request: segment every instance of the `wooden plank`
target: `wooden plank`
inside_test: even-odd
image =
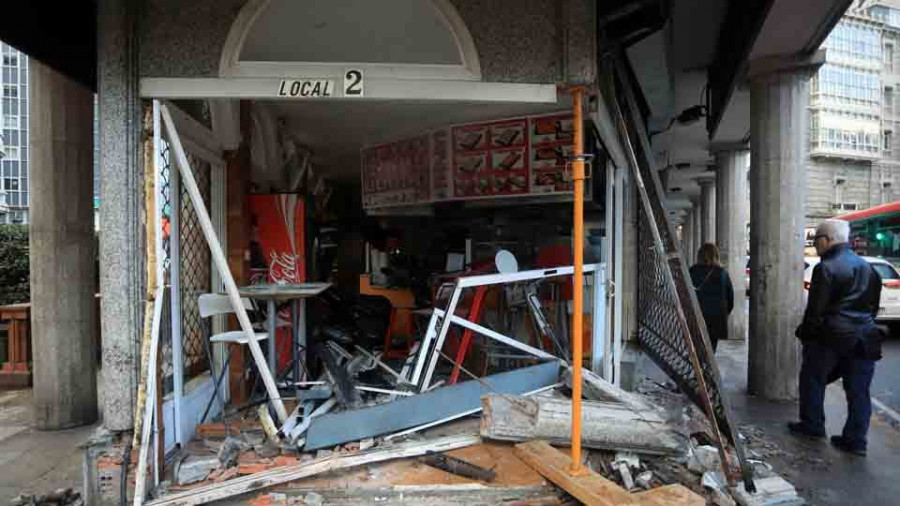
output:
[[[658,455],[682,453],[685,448],[685,439],[669,427],[665,420],[655,412],[637,412],[619,404],[584,401],[582,408],[582,419],[583,423],[582,444],[588,448],[629,451]],[[571,442],[572,405],[570,400],[545,397],[527,397],[491,394],[482,397],[481,437],[509,441],[526,441],[537,439],[568,446]]]
[[[485,377],[478,381],[470,381],[450,386],[446,386],[413,396],[402,398],[388,403],[325,415],[313,420],[307,434],[305,450],[313,450],[396,432],[446,418],[481,407],[481,396],[491,393],[521,394],[557,383],[559,375],[559,363],[555,361]]]
[[[571,472],[572,463],[569,456],[554,448],[544,441],[532,441],[527,443],[520,443],[515,446],[516,455],[527,464],[555,484],[583,503],[589,506],[622,506],[629,505],[636,506],[640,504],[633,496],[613,482],[587,468],[583,468],[583,474],[574,477]]]
[[[637,498],[640,504],[644,506],[705,506],[706,502],[705,498],[695,493],[686,487],[680,484],[673,484],[664,486],[648,491],[634,494],[633,497]]]
[[[441,452],[462,448],[480,443],[480,438],[476,435],[457,435],[425,441],[413,442],[342,455],[334,455],[317,459],[307,463],[284,467],[190,490],[185,492],[169,495],[147,503],[150,506],[176,505],[185,506],[207,503],[232,497],[319,474],[395,459],[421,456],[430,451]]]

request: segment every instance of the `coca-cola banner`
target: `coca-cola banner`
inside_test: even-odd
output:
[[[251,264],[253,283],[301,283],[306,280],[305,261],[305,210],[302,196],[295,194],[258,194],[250,196],[251,222]]]

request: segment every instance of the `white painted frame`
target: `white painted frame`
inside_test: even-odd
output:
[[[620,387],[621,379],[621,361],[624,321],[622,288],[624,284],[624,269],[623,246],[625,221],[624,216],[624,205],[627,165],[615,168],[615,200],[614,255],[614,283],[617,288],[613,304],[613,314],[614,324],[612,337],[613,341],[612,354],[613,358],[611,370],[606,374],[612,377],[603,376],[605,380],[612,382],[616,387]]]
[[[366,96],[351,99],[357,101],[397,100],[402,101],[455,101],[497,103],[557,104],[557,87],[552,84],[540,84],[422,79],[377,78],[366,76]],[[140,95],[146,98],[175,99],[276,99],[302,102],[312,100],[318,101],[343,100],[341,88],[336,89],[332,98],[294,98],[278,97],[277,91],[281,81],[280,77],[249,77],[243,78],[221,77],[217,78],[141,78],[140,83]],[[311,76],[293,76],[297,79],[309,78]]]
[[[473,39],[463,20],[450,0],[428,0],[449,29],[456,42],[461,64],[454,65],[339,62],[274,62],[240,61],[240,56],[247,36],[258,18],[270,4],[270,0],[250,0],[240,11],[228,34],[220,58],[219,77],[256,77],[260,76],[277,77],[313,76],[320,78],[332,78],[339,84],[347,67],[362,69],[366,77],[366,95],[369,95],[370,78],[428,79],[443,80],[481,80],[481,70],[479,56]]]
[[[553,268],[541,269],[505,274],[492,274],[462,277],[458,279],[447,306],[444,310],[434,309],[425,335],[419,348],[418,355],[411,379],[411,383],[419,386],[419,391],[424,392],[429,389],[434,371],[447,334],[451,325],[456,324],[490,338],[540,358],[561,360],[566,362],[568,357],[560,358],[484,327],[454,314],[463,290],[468,288],[527,281],[562,276],[571,276],[575,273],[573,265]],[[594,311],[592,333],[593,353],[606,354],[605,325],[605,305],[595,303],[592,309]],[[594,299],[599,300],[600,294],[605,292],[605,264],[584,264],[583,269],[584,274],[594,273]],[[438,318],[441,322],[438,328]]]
[[[279,422],[283,423],[288,416],[276,384],[268,369],[267,364],[246,310],[243,305],[237,286],[231,274],[223,248],[214,228],[195,181],[180,138],[171,115],[166,106],[162,104],[160,111],[175,159],[188,193],[195,208],[215,266],[220,272],[225,283],[225,288],[241,327],[247,338],[248,345],[277,416]]]
[[[176,165],[174,148],[170,148],[170,204],[172,208],[170,228],[170,306],[172,335],[173,391],[163,405],[163,416],[171,430],[166,431],[165,451],[170,451],[178,444],[185,445],[193,436],[194,429],[202,415],[209,398],[213,395],[214,380],[211,375],[194,378],[187,386],[184,381],[183,360],[183,347],[181,331],[180,264],[181,253],[180,246],[181,174]],[[211,201],[210,218],[217,235],[224,241],[227,233],[225,225],[226,188],[225,162],[221,155],[222,147],[218,139],[210,130],[170,103],[168,108],[185,149],[210,164]],[[154,163],[158,164],[161,148],[162,130],[160,122],[159,101],[154,100]],[[213,348],[213,360],[219,372],[227,360],[227,347],[222,343],[214,343]],[[217,269],[211,267],[211,290],[216,291],[224,290],[221,276]],[[224,317],[217,317],[212,320],[212,333],[222,332],[226,324]],[[224,405],[216,404],[210,409],[211,416],[224,409]],[[225,401],[229,397],[228,386],[226,382],[220,390]],[[161,198],[156,212],[162,217]],[[162,254],[160,233],[160,259]],[[157,195],[161,193],[157,186]]]

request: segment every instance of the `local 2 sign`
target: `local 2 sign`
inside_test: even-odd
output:
[[[337,97],[334,92],[336,82],[332,79],[281,79],[276,96],[287,98],[330,98]],[[343,77],[343,98],[355,98],[364,96],[364,79],[362,69],[347,69]]]
[[[333,96],[334,82],[329,79],[314,79],[292,80],[286,79],[281,81],[278,91],[278,97],[297,98],[328,98]]]

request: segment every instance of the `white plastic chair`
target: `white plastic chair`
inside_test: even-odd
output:
[[[219,389],[222,381],[228,369],[232,355],[231,350],[228,350],[226,361],[218,376],[215,375],[214,364],[211,347],[211,343],[232,343],[247,344],[249,340],[243,330],[236,330],[211,335],[206,345],[211,377],[215,379],[214,391],[205,410],[200,423],[204,423],[214,400],[218,397],[224,407],[224,398],[220,397]],[[228,296],[223,294],[208,293],[198,296],[198,303],[200,315],[204,318],[235,313]],[[251,301],[242,297],[241,301],[247,311],[255,310]],[[256,340],[263,340],[269,337],[268,332],[255,332]]]
[[[235,314],[230,301],[226,295],[209,293],[200,295],[198,299],[200,316],[204,318],[226,314]],[[210,336],[210,342],[227,342],[245,344],[249,341],[244,331],[239,330],[234,331],[228,331]],[[242,298],[242,303],[245,309],[249,311],[255,310],[250,300],[246,298]],[[269,338],[268,333],[263,332],[255,333],[257,340],[263,340]]]

